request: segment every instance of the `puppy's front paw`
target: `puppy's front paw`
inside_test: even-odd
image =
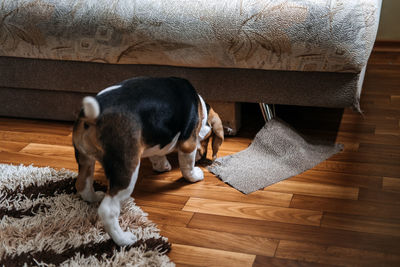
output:
[[[136,242],[137,240],[136,236],[132,233],[128,231],[124,232],[121,235],[114,238],[113,239],[113,240],[117,245],[122,246],[127,246],[132,244]]]
[[[198,167],[194,167],[192,171],[184,176],[187,180],[194,183],[200,181],[204,179],[204,174],[202,170]]]

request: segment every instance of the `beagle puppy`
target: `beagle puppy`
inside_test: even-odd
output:
[[[76,187],[78,194],[86,201],[93,202],[102,200],[98,209],[98,213],[107,232],[117,245],[123,246],[133,244],[137,238],[130,232],[124,232],[121,228],[118,221],[121,202],[130,197],[137,180],[140,163],[142,158],[149,158],[155,171],[162,172],[172,170],[165,154],[178,150],[179,164],[183,177],[190,182],[196,182],[205,178],[201,168],[195,166],[196,159],[205,158],[209,139],[212,138],[213,159],[217,154],[218,150],[224,139],[223,127],[219,116],[204,101],[187,80],[173,77],[165,78],[138,77],[124,81],[118,84],[105,89],[93,97],[88,96],[83,99],[83,107],[73,129],[73,140],[76,160],[79,166],[79,173],[77,178]],[[93,180],[94,166],[97,159],[103,167],[109,183],[107,193],[95,192],[93,188]]]

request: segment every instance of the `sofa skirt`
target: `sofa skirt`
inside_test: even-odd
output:
[[[122,65],[67,61],[47,60],[5,57],[0,57],[0,116],[63,120],[75,120],[81,106],[81,99],[87,95],[93,95],[105,88],[123,80],[137,76],[152,76],[163,77],[174,76],[188,79],[202,96],[208,101],[245,102],[308,106],[329,107],[335,108],[354,107],[358,110],[363,74],[357,73],[304,72],[244,69],[210,68],[196,68],[148,65]]]

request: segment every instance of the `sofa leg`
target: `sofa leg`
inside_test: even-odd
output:
[[[272,120],[275,116],[275,105],[271,105],[263,103],[259,103],[260,107],[261,110],[265,121],[267,122]]]

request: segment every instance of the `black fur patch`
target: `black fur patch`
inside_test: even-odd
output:
[[[161,148],[170,143],[175,136],[180,132],[179,140],[187,140],[191,135],[199,120],[198,113],[198,96],[194,88],[187,80],[173,77],[167,78],[158,78],[138,77],[120,83],[121,87],[101,94],[96,97],[100,105],[101,111],[100,117],[105,113],[118,113],[127,115],[139,123],[142,130],[142,138],[148,146],[160,145]]]
[[[209,104],[207,103],[205,103],[207,111],[207,114],[208,116],[211,108]]]

